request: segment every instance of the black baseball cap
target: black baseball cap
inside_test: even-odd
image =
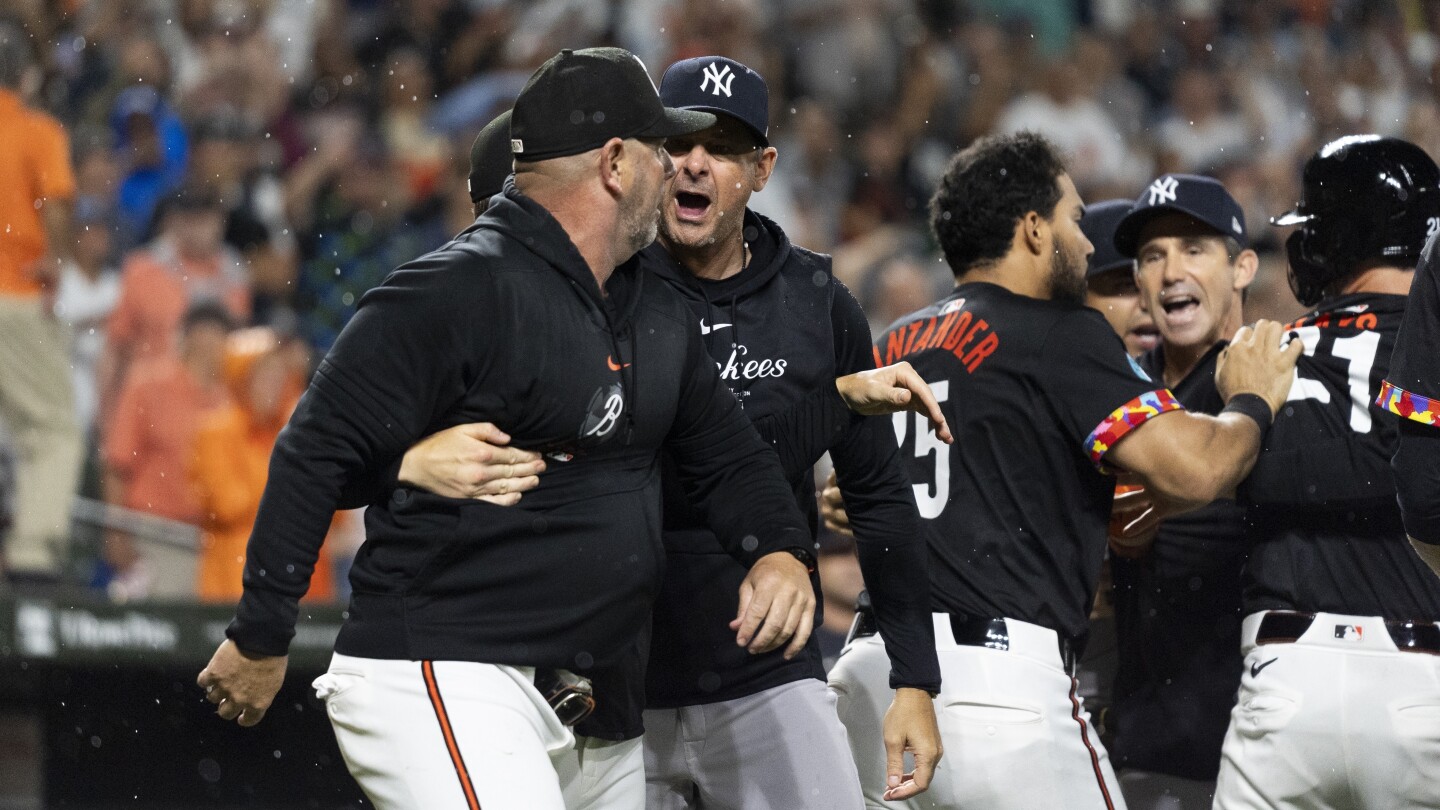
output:
[[[663,75],[659,93],[662,101],[668,107],[728,115],[740,121],[754,134],[760,146],[768,146],[768,121],[769,101],[767,84],[757,72],[735,60],[720,56],[703,56],[680,61],[670,66]]]
[[[1114,246],[1122,256],[1134,257],[1138,251],[1138,240],[1141,229],[1155,216],[1172,211],[1186,214],[1216,230],[1221,235],[1235,238],[1242,246],[1248,246],[1243,209],[1218,180],[1209,177],[1186,174],[1166,174],[1156,179],[1135,201],[1129,214],[1123,218],[1117,227],[1114,238]]]
[[[510,148],[510,137],[511,111],[507,110],[488,123],[479,133],[473,142],[470,154],[469,193],[473,204],[502,192],[507,177],[513,172],[513,158]]]
[[[1095,248],[1090,258],[1086,274],[1087,279],[1111,270],[1133,267],[1133,259],[1121,255],[1115,246],[1114,239],[1117,225],[1132,209],[1132,201],[1127,199],[1114,199],[1086,205],[1084,215],[1079,223],[1082,231]]]
[[[716,118],[709,113],[665,108],[644,65],[634,54],[619,48],[603,47],[578,50],[565,49],[545,63],[531,76],[514,104],[510,128],[511,148],[516,160],[533,161],[578,154],[600,147],[611,138],[664,138],[696,132],[714,125]]]

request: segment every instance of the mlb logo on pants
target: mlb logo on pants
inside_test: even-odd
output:
[[[1358,642],[1363,641],[1363,627],[1352,625],[1335,625],[1334,636],[1337,639]]]

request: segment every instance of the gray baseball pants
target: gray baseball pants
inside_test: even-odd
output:
[[[742,699],[671,709],[651,709],[644,712],[644,750],[647,810],[759,810],[771,808],[834,810],[864,810],[860,784],[845,732],[837,715],[835,698],[822,681],[808,679],[785,684]]]

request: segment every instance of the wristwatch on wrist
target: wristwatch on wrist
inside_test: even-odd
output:
[[[797,546],[784,549],[782,550],[791,554],[804,565],[808,573],[813,573],[816,569],[816,559],[813,553],[807,548]]]

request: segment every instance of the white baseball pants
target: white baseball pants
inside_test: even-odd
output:
[[[1440,655],[1398,650],[1381,618],[1319,613],[1297,642],[1257,644],[1256,638],[1263,612],[1247,616],[1241,628],[1245,670],[1224,744],[1214,806],[1215,810],[1435,810],[1440,807]]]
[[[377,810],[633,810],[643,805],[645,787],[641,739],[613,742],[575,736],[561,724],[533,684],[533,669],[458,661],[414,661],[359,658],[335,654],[328,672],[313,682],[318,696],[323,699],[348,768]]]
[[[879,810],[901,806],[919,810],[933,808],[984,808],[988,810],[1036,810],[1041,807],[1074,810],[1126,810],[1112,768],[1076,692],[1076,681],[1063,669],[1056,632],[1031,624],[1008,619],[1009,650],[956,645],[947,614],[934,614],[935,635],[943,685],[935,704],[945,752],[928,792],[905,802],[882,802],[886,775],[882,723],[893,694],[888,685],[889,662],[880,635],[855,640],[843,651],[829,678],[858,768],[867,806]]]

